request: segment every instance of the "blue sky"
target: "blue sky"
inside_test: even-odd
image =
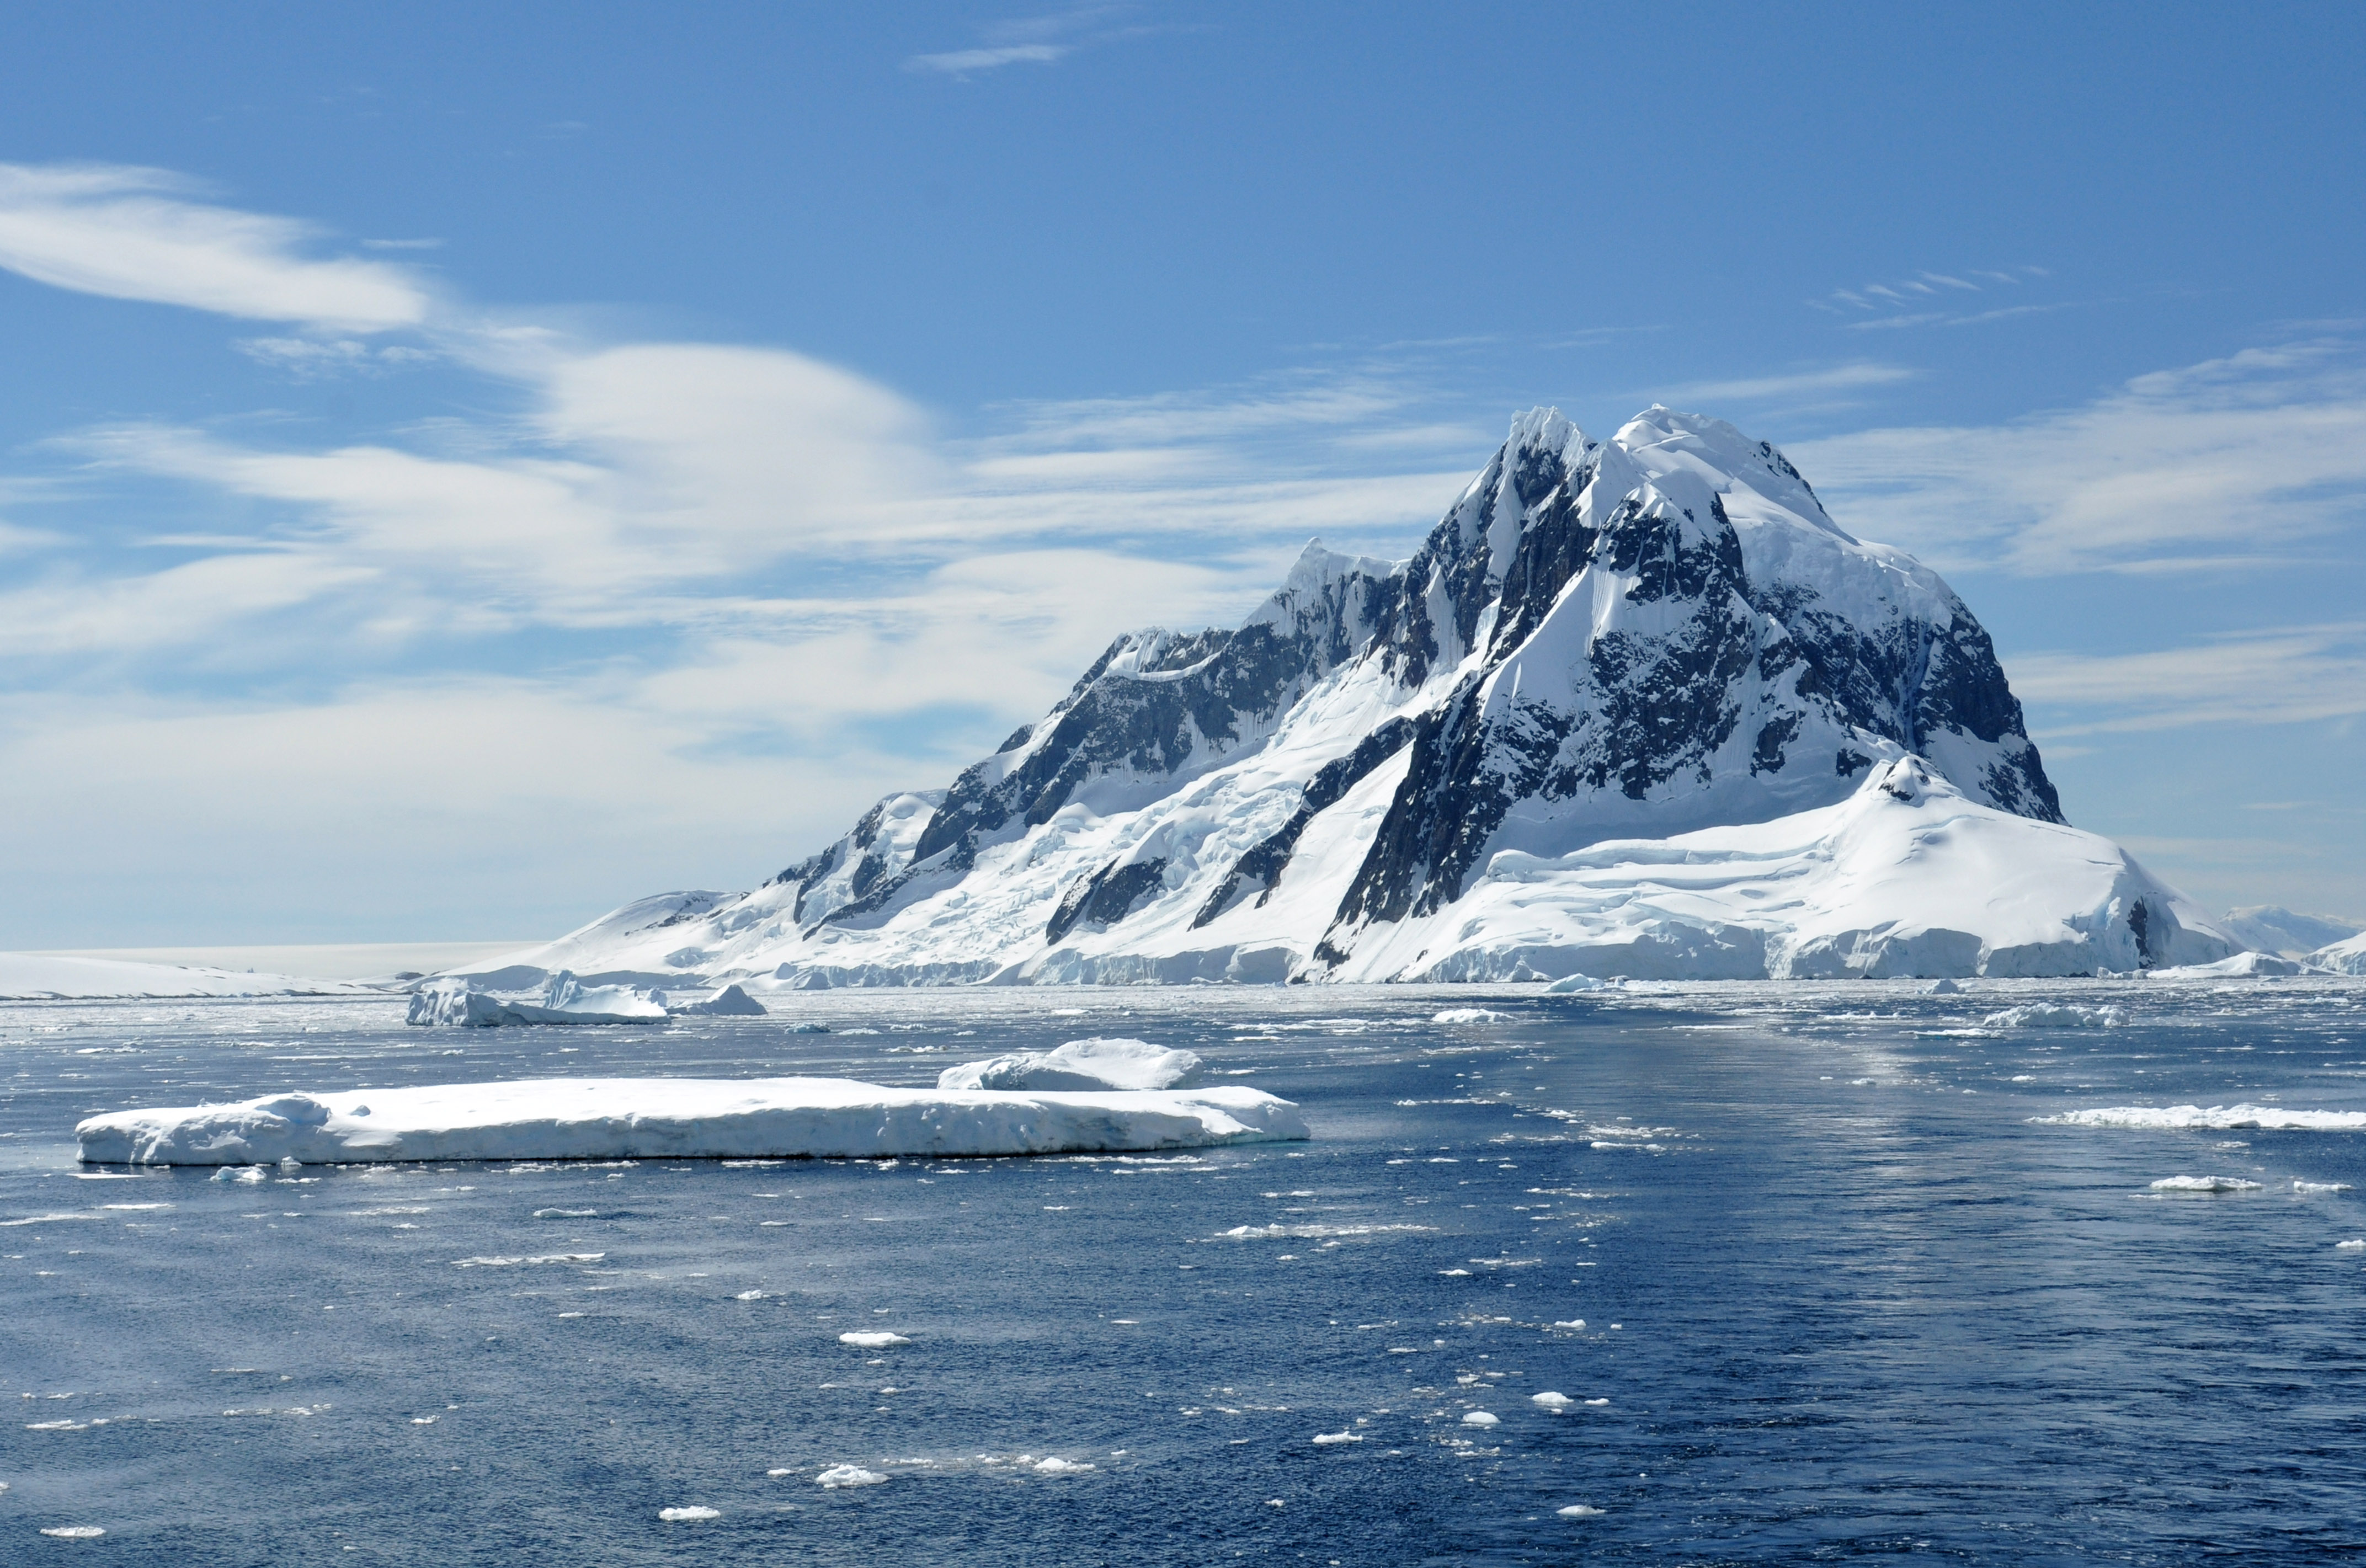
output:
[[[1552,402],[1599,435],[1655,400],[1719,415],[1786,447],[1845,526],[1937,564],[1992,631],[2070,812],[2214,906],[2270,901],[2366,919],[2366,11],[2330,6],[1279,6],[1139,3],[1040,12],[980,6],[21,6],[0,17],[0,947],[536,938],[663,886],[745,886],[828,840],[883,790],[935,784],[1042,707],[1121,628],[1238,619],[1305,541],[1403,555],[1527,405]]]

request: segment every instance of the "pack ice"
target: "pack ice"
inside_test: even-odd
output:
[[[276,1095],[232,1104],[126,1111],[87,1118],[75,1128],[83,1161],[202,1166],[524,1158],[974,1156],[1169,1149],[1307,1138],[1309,1133],[1294,1104],[1245,1087],[1084,1092],[998,1092],[892,1088],[838,1078],[788,1077],[769,1079],[570,1078]]]
[[[1310,543],[1280,588],[1235,629],[1121,636],[1049,712],[942,788],[889,795],[839,840],[749,892],[660,894],[475,973],[486,987],[526,987],[564,969],[597,983],[739,982],[749,990],[873,984],[1550,979],[1583,973],[1652,977],[2064,976],[2216,963],[2241,945],[2112,842],[2068,825],[1985,630],[1939,576],[1906,554],[1842,531],[1784,454],[1719,421],[1654,407],[1599,442],[1549,409],[1529,412],[1408,560],[1346,557]]]

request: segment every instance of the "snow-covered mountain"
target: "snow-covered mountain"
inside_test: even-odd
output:
[[[2276,906],[2253,906],[2229,909],[2217,924],[2249,950],[2293,959],[2304,959],[2314,953],[2359,935],[2366,927],[2356,921],[2292,911]]]
[[[1022,981],[1484,979],[1560,976],[2062,975],[2216,960],[2238,945],[2110,841],[2068,827],[1984,629],[1938,576],[1904,553],[1843,533],[1782,453],[1719,421],[1654,407],[1599,443],[1549,409],[1528,412],[1409,560],[1391,562],[1307,547],[1279,591],[1235,629],[1121,636],[1048,714],[941,789],[888,796],[838,841],[747,894],[675,893],[638,901],[546,947],[476,967],[492,984],[526,984],[553,970],[798,985]]]

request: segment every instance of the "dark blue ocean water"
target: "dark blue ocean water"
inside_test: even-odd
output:
[[[394,1002],[0,1006],[0,1561],[163,1564],[1331,1563],[2333,1562],[2366,1549],[2366,1257],[2360,1193],[2293,1186],[2366,1182],[2366,1133],[2162,1132],[2033,1122],[2068,1107],[2248,1100],[2304,1109],[2366,1110],[2366,986],[2283,982],[2223,987],[2015,986],[1928,998],[1907,986],[1711,987],[1560,999],[1526,989],[833,993],[772,1018],[653,1030],[406,1030]],[[92,1111],[321,1089],[562,1074],[830,1074],[926,1083],[947,1063],[1098,1032],[1184,1047],[1305,1107],[1312,1143],[1127,1159],[317,1168],[255,1184],[77,1168],[69,1129]],[[1983,1012],[2040,995],[2125,1005],[2125,1028],[1965,1033]],[[2172,1175],[2241,1177],[2256,1190],[2167,1197],[2148,1184]],[[840,1464],[889,1477],[850,1490],[815,1483]],[[908,1342],[861,1350],[838,1335],[884,1329]],[[1439,1010],[1476,1006],[1500,1021],[1435,1023]]]

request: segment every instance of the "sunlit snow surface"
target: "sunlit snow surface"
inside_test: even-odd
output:
[[[2209,984],[1971,982],[1950,997],[1896,983],[1632,987],[1557,997],[1537,988],[834,992],[782,998],[775,1016],[557,1031],[406,1030],[400,999],[22,1004],[0,1008],[0,1295],[10,1417],[0,1432],[0,1562],[96,1552],[133,1563],[1316,1562],[2334,1561],[2366,1546],[2358,1428],[2366,1156],[2366,983],[2285,978]],[[78,1165],[70,1129],[85,1115],[132,1107],[535,1077],[845,1077],[928,1089],[944,1067],[1093,1035],[1197,1053],[1211,1084],[1250,1084],[1299,1104],[1314,1141],[1132,1156],[991,1160],[501,1162],[146,1171]],[[2109,1029],[1994,1029],[1989,1015],[2034,1003],[2125,1010]]]

